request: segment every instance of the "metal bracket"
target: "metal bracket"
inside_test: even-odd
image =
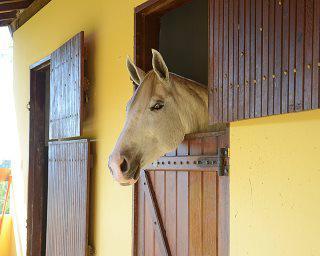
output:
[[[228,148],[219,148],[218,151],[218,176],[228,176],[229,172],[228,157]]]

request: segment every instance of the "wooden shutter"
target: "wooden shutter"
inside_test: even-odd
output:
[[[73,140],[75,141],[53,142],[49,142],[49,153],[48,184],[47,228],[46,251],[46,256],[85,256],[86,254],[88,235],[88,210],[89,174],[89,144],[88,140]]]
[[[272,0],[268,1],[258,0],[210,0],[210,47],[209,104],[210,122],[211,124],[285,113],[319,108],[319,85],[320,51],[319,47],[320,23],[320,2],[316,0]]]
[[[209,133],[187,138],[175,151],[168,154],[147,168],[135,186],[134,235],[134,255],[188,255],[225,256],[229,255],[229,210],[228,206],[229,200],[228,188],[229,176],[218,177],[215,167],[196,167],[194,161],[205,156],[217,156],[218,148],[228,146],[228,134]],[[154,195],[154,205],[150,202]],[[159,215],[157,220],[157,210]]]
[[[82,128],[81,122],[83,117],[83,94],[84,72],[84,33],[82,32],[75,36],[51,54],[50,91],[50,114],[49,135],[49,139],[55,139],[81,136]]]

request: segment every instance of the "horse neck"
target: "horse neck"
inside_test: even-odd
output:
[[[207,88],[202,85],[195,82],[176,75],[172,74],[172,81],[176,90],[177,100],[177,105],[180,117],[182,122],[185,129],[186,134],[190,133],[206,131],[208,128],[208,97]]]

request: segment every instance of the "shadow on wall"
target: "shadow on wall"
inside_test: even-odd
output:
[[[314,121],[319,120],[320,116],[320,110],[311,110],[307,111],[306,111],[295,113],[284,114],[266,117],[256,118],[257,119],[246,120],[234,122],[233,121],[232,126],[237,127],[244,127],[253,124],[256,126],[262,126],[275,124],[296,123],[303,123],[307,121]]]

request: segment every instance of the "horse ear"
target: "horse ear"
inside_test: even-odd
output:
[[[153,54],[152,63],[153,69],[156,73],[159,78],[160,79],[166,82],[169,82],[169,72],[167,67],[160,53],[157,51],[153,49],[152,50],[152,56]]]
[[[132,80],[136,85],[140,85],[145,76],[145,72],[136,66],[132,61],[128,55],[127,57],[126,63],[127,67],[128,71],[129,71],[130,77]]]

